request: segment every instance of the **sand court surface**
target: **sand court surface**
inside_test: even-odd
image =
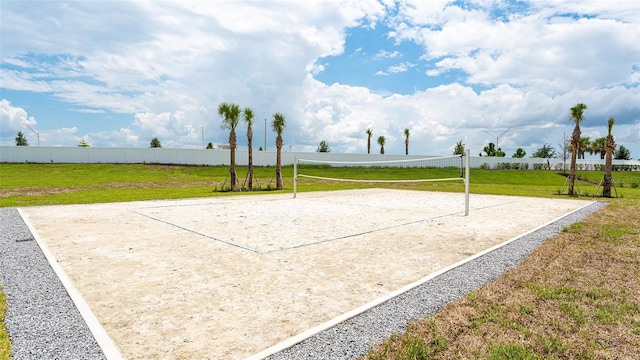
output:
[[[471,194],[469,217],[464,215],[464,194],[382,189],[299,193],[295,199],[289,194],[267,194],[217,197],[181,200],[31,207],[19,209],[38,241],[55,259],[124,359],[242,359],[260,352],[475,254],[547,223],[590,203],[582,200],[514,197]]]

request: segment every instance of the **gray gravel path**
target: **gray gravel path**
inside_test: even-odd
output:
[[[7,297],[8,308],[5,323],[10,334],[14,359],[106,359],[104,355],[63,286],[47,262],[37,243],[15,208],[1,208],[0,213],[0,282]],[[564,227],[580,221],[590,214],[604,207],[605,203],[594,203],[545,227],[526,235],[511,243],[453,269],[409,291],[332,328],[319,333],[288,349],[270,356],[269,360],[290,359],[352,359],[363,355],[373,346],[395,333],[403,332],[409,322],[434,314],[445,305],[494,280],[507,270],[514,267],[544,241],[558,234]]]
[[[10,336],[14,360],[51,359],[106,359],[85,322],[60,281],[48,263],[40,248],[16,209],[12,208],[0,208],[0,283],[7,298],[8,309],[5,320],[5,324]]]

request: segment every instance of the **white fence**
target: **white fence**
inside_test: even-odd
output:
[[[50,147],[28,146],[0,146],[0,162],[5,163],[149,163],[176,164],[209,165],[229,165],[229,150],[145,148],[110,148],[88,147]],[[561,170],[564,165],[562,159],[521,158],[471,157],[469,165],[473,168],[508,169],[546,169]],[[370,161],[412,159],[424,158],[426,155],[397,155],[294,152],[282,151],[282,165],[293,164],[295,156],[306,159],[317,160],[352,161]],[[253,151],[253,163],[257,166],[263,166],[274,165],[276,161],[276,151]],[[604,166],[604,160],[578,160],[578,170],[593,170]],[[640,171],[640,161],[613,160],[613,165],[622,166],[625,170]],[[246,166],[248,162],[248,155],[246,150],[236,150],[236,163],[240,166]]]

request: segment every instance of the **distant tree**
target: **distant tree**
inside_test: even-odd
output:
[[[83,139],[79,142],[78,147],[89,147],[92,146],[88,143],[84,141],[86,140]]]
[[[249,190],[253,190],[253,158],[252,141],[253,135],[252,128],[254,116],[252,109],[247,107],[243,111],[243,115],[245,123],[247,126],[248,153],[248,170],[245,182],[246,185]]]
[[[534,158],[554,158],[556,155],[556,150],[549,144],[545,144],[540,148],[536,150],[535,150],[531,157]]]
[[[286,123],[284,116],[280,113],[273,113],[272,127],[273,131],[277,133],[276,142],[277,153],[276,164],[276,190],[282,190],[284,189],[282,177],[281,172],[281,151],[283,144],[282,134],[285,127]]]
[[[608,128],[608,134],[605,139],[606,160],[605,161],[605,171],[603,189],[603,197],[611,197],[612,177],[612,154],[615,147],[615,143],[614,138],[612,134],[612,130],[615,120],[613,117],[610,117],[607,122]]]
[[[238,183],[236,170],[235,167],[236,164],[235,159],[235,153],[237,145],[237,139],[235,131],[239,121],[240,113],[240,107],[236,104],[224,102],[218,106],[218,114],[223,117],[223,127],[230,130],[229,138],[230,156],[230,181],[231,191],[235,191]]]
[[[322,140],[317,148],[317,150],[315,151],[320,152],[327,153],[331,151],[329,145],[326,141]]]
[[[19,131],[15,139],[16,146],[29,146],[29,144],[23,133]]]
[[[500,148],[499,147],[496,151],[496,155],[494,156],[499,157],[505,157],[506,155],[506,153]]]
[[[207,145],[206,149],[213,149],[213,145],[210,141]]]
[[[627,148],[622,145],[620,145],[620,146],[616,151],[614,157],[614,159],[619,160],[631,160],[631,156],[630,152]]]
[[[600,156],[600,159],[605,159],[606,151],[606,138],[604,137],[599,137],[592,141],[591,144],[589,151],[590,155],[597,154]]]
[[[566,174],[566,163],[567,159],[570,159],[571,153],[570,139],[563,138],[562,142],[558,144],[560,151],[555,156],[563,160],[563,174],[567,175]]]
[[[373,133],[373,132],[369,127],[365,132],[367,135],[368,136],[367,141],[367,153],[370,154],[371,146],[371,140]]]
[[[491,142],[488,145],[483,148],[483,150],[487,157],[495,157],[496,155],[496,153],[495,144]]]
[[[587,104],[579,103],[570,109],[570,118],[575,124],[571,139],[571,148],[572,152],[571,159],[569,180],[568,195],[573,196],[574,194],[575,177],[576,167],[576,162],[580,139],[581,132],[580,128],[580,124],[584,119],[583,113],[587,108]]]
[[[464,146],[465,146],[462,140],[460,140],[454,145],[453,154],[454,155],[465,155],[465,150]]]
[[[590,151],[591,145],[590,137],[580,137],[579,141],[578,154],[578,159],[585,159],[585,153],[589,151]]]
[[[526,151],[522,148],[518,147],[516,151],[512,156],[512,158],[524,158],[526,155]]]
[[[386,141],[385,137],[383,136],[379,136],[377,140],[377,141],[380,146],[380,154],[384,154],[384,145]]]
[[[157,137],[155,137],[151,140],[150,144],[150,148],[162,148],[162,147],[161,143]]]
[[[403,133],[405,137],[405,154],[408,155],[409,153],[409,141],[410,133],[409,129],[404,129]]]

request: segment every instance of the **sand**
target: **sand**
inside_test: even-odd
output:
[[[589,203],[571,199],[549,199],[471,194],[470,215],[464,217],[464,195],[406,190],[369,189],[315,193],[299,193],[295,200],[290,194],[268,194],[181,200],[31,207],[20,209],[39,238],[48,248],[123,356],[128,359],[243,359],[486,249],[540,226]]]

